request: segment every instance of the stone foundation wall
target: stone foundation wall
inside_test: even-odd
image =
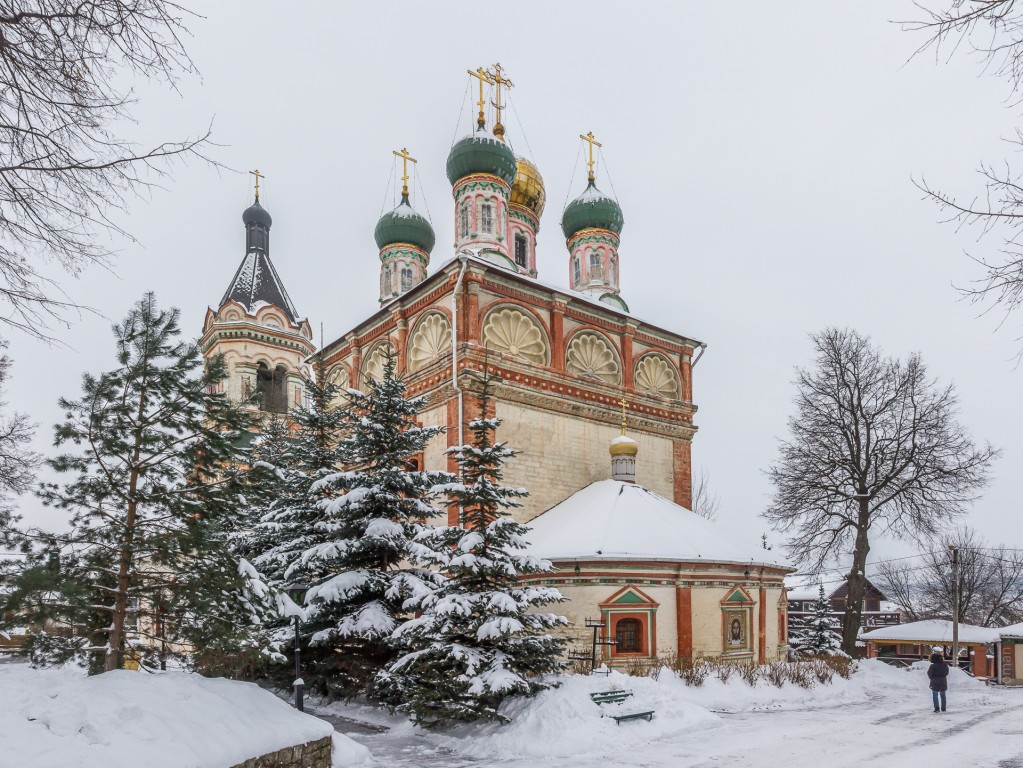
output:
[[[331,768],[331,736],[322,739],[290,747],[249,759],[230,768]]]

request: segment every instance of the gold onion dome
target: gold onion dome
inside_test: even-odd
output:
[[[609,452],[612,457],[621,456],[630,456],[635,457],[638,453],[638,443],[634,440],[624,435],[621,435],[613,440],[609,447]]]
[[[536,166],[529,160],[523,157],[518,157],[516,163],[516,174],[512,185],[510,202],[524,207],[531,211],[539,218],[542,214],[546,201],[546,195],[545,186],[541,175]]]

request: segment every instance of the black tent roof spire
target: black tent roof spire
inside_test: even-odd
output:
[[[232,300],[237,302],[253,313],[265,304],[272,304],[284,310],[293,322],[299,322],[298,314],[287,293],[269,257],[269,231],[272,224],[272,217],[259,203],[259,179],[263,176],[258,171],[252,172],[256,177],[256,190],[254,203],[241,214],[246,233],[246,253],[221,302],[221,306]]]

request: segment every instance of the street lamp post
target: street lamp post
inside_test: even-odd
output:
[[[952,572],[952,658],[954,667],[959,667],[959,636],[960,588],[958,548],[954,545],[948,545],[951,552]]]
[[[295,641],[294,647],[295,667],[295,679],[293,684],[295,701],[295,708],[300,711],[304,711],[304,681],[301,675],[301,613],[296,613],[294,617]],[[297,606],[301,607],[308,587],[304,585],[293,585],[287,589],[293,601]]]

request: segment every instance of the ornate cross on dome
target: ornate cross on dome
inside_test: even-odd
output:
[[[591,131],[585,135],[580,135],[580,138],[589,143],[589,155],[588,166],[589,170],[588,175],[588,182],[595,182],[594,165],[593,150],[594,146],[599,148],[603,145],[595,140],[593,132]]]
[[[257,168],[256,170],[248,172],[255,177],[255,201],[258,202],[259,200],[259,182],[260,178],[266,178]]]
[[[624,396],[619,403],[622,409],[621,420],[621,435],[626,436],[627,421],[626,408],[628,403]]]
[[[471,70],[467,70],[469,75],[479,80],[479,99],[477,103],[479,107],[479,111],[477,119],[477,123],[480,128],[484,127],[485,123],[484,107],[486,103],[484,95],[484,83],[494,85],[494,82],[486,70],[480,67],[475,71]]]
[[[503,140],[504,131],[504,127],[501,122],[501,112],[503,108],[501,101],[501,90],[502,86],[509,88],[515,86],[511,81],[503,76],[503,67],[498,63],[494,65],[492,72],[488,69],[487,73],[495,86],[495,99],[492,103],[495,108],[496,114],[495,123],[493,132],[496,137]]]
[[[417,160],[411,157],[407,149],[403,147],[401,151],[393,151],[393,154],[403,159],[403,172],[402,176],[403,186],[402,194],[403,198],[407,198],[409,193],[407,182],[409,178],[408,173],[408,162],[417,163]]]

